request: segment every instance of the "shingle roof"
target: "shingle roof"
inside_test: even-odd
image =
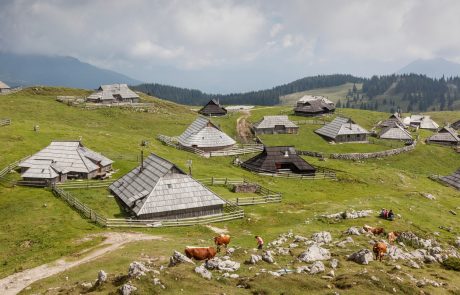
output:
[[[447,126],[445,126],[435,134],[428,138],[429,141],[448,142],[454,143],[458,143],[460,142],[460,138],[456,131],[452,128]]]
[[[197,148],[224,147],[233,145],[237,142],[221,131],[209,119],[200,116],[185,130],[183,134],[178,137],[178,140],[181,145],[189,147],[196,146]]]
[[[419,125],[421,129],[429,129],[434,130],[440,127],[439,126],[439,125],[428,116],[426,115],[412,115],[409,117],[404,118],[403,122],[407,125],[411,125],[416,124],[414,125]]]
[[[0,89],[10,89],[10,87],[5,83],[1,81],[0,82]]]
[[[316,169],[297,154],[296,150],[290,146],[279,146],[275,147],[264,147],[264,150],[258,155],[246,161],[242,164],[243,167],[252,170],[262,172],[266,172],[277,173],[279,168],[277,166],[285,164],[289,164],[294,166],[298,173],[315,173]]]
[[[304,103],[305,102],[315,101],[320,100],[327,104],[331,104],[333,105],[334,103],[326,97],[322,96],[306,95],[305,95],[299,99],[298,102]]]
[[[394,113],[386,120],[379,124],[381,125],[378,126],[383,127],[393,127],[394,125],[395,122],[403,127],[407,126],[406,125],[403,120],[399,115],[398,113]]]
[[[198,112],[201,114],[210,116],[211,115],[224,115],[228,112],[227,111],[217,100],[213,99],[212,99],[201,109]]]
[[[349,118],[337,117],[331,122],[316,130],[315,133],[329,138],[334,139],[339,135],[367,134],[369,133],[367,130],[355,123]]]
[[[226,204],[225,201],[188,175],[172,163],[152,153],[149,157],[144,160],[142,171],[141,166],[137,167],[110,185],[109,189],[124,202],[127,206],[131,208],[136,215],[142,215],[179,210]]]
[[[101,85],[97,91],[88,96],[88,99],[93,100],[112,100],[117,99],[114,97],[118,96],[122,99],[140,98],[139,97],[135,92],[134,92],[128,88],[127,84],[112,84],[110,85]]]
[[[457,121],[451,124],[451,127],[456,130],[460,130],[460,120]]]
[[[278,125],[284,126],[287,128],[297,128],[299,127],[287,118],[289,117],[285,115],[281,115],[279,116],[264,116],[262,120],[254,124],[254,128],[261,128],[259,129],[266,128],[273,128]]]
[[[460,190],[460,169],[457,170],[457,171],[452,174],[448,176],[441,177],[440,180],[451,186],[455,187],[458,190]]]
[[[379,137],[383,139],[405,140],[412,140],[412,136],[411,135],[408,131],[398,124],[394,122],[393,121],[393,126],[389,126],[381,130],[380,134],[379,132]]]
[[[298,100],[297,105],[294,109],[295,112],[308,113],[318,113],[330,111],[335,110],[335,104],[331,101],[325,97],[320,96],[316,96],[306,95],[305,96]]]
[[[63,171],[83,173],[89,173],[98,169],[100,167],[95,163],[100,162],[103,167],[114,162],[113,161],[84,147],[79,141],[53,141],[50,145],[23,161],[17,166],[31,169],[38,169],[45,165],[43,160],[52,161],[51,167],[55,170],[59,169]]]
[[[53,161],[51,160],[43,160],[38,159],[34,160],[30,160],[31,165],[32,164],[30,168],[25,171],[21,176],[24,178],[30,178],[51,179],[56,178],[62,170],[60,169],[55,165],[53,165]]]

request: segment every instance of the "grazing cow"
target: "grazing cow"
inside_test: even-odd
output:
[[[373,227],[366,225],[364,225],[363,228],[366,232],[369,232],[375,235],[379,235],[385,233],[384,228],[380,227]]]
[[[230,235],[221,234],[218,236],[214,237],[214,242],[217,247],[217,252],[220,252],[220,249],[222,245],[227,249],[228,243],[229,245],[231,239]]]
[[[400,234],[399,232],[394,232],[396,231],[388,233],[388,240],[390,244],[394,244],[394,242],[395,242],[397,238]]]
[[[214,258],[217,253],[216,249],[213,247],[193,247],[187,246],[184,251],[186,256],[191,259],[199,260],[206,260],[206,265],[208,261],[209,260],[213,258]]]
[[[387,246],[385,243],[381,242],[376,242],[373,247],[373,251],[376,256],[376,260],[378,260],[381,262],[383,257],[387,252]]]

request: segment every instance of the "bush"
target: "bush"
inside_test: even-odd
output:
[[[443,261],[443,265],[446,269],[451,270],[460,271],[460,258],[451,257]]]

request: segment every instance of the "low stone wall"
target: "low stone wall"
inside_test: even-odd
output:
[[[298,151],[298,154],[303,155],[317,157],[322,158],[326,158],[346,160],[360,160],[367,159],[382,158],[400,154],[408,152],[414,150],[416,146],[416,140],[411,145],[399,148],[382,151],[378,152],[368,153],[348,153],[344,154],[336,153],[328,154],[309,151]]]

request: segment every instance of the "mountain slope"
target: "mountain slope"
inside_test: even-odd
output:
[[[102,69],[80,61],[76,58],[59,56],[27,55],[20,55],[9,53],[0,53],[0,80],[5,82],[11,86],[43,85],[54,86],[60,86],[80,88],[93,89],[102,84],[120,83],[135,84],[141,83],[141,81],[136,80],[119,73],[109,70]]]
[[[411,74],[409,73],[422,74],[434,78],[440,78],[443,76],[447,77],[460,76],[460,64],[448,61],[442,58],[438,58],[434,59],[430,59],[424,60],[420,59],[414,61],[397,71],[398,74]]]

